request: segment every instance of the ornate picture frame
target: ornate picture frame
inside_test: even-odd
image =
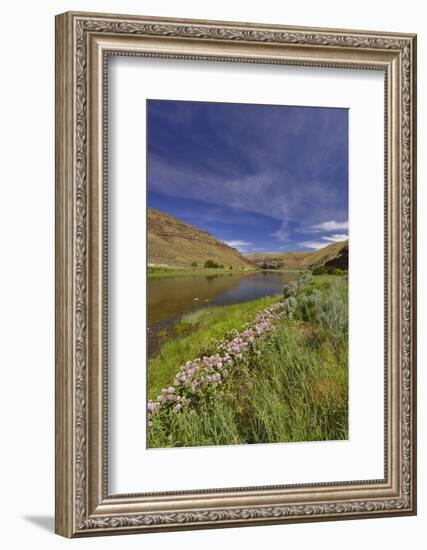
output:
[[[416,513],[416,67],[416,36],[411,34],[306,28],[256,24],[69,12],[56,16],[56,511],[56,533],[67,537],[258,525],[281,523],[411,515]],[[117,495],[108,493],[108,435],[106,305],[106,213],[107,87],[106,60],[112,55],[279,64],[314,67],[383,70],[385,79],[384,112],[385,128],[384,151],[385,173],[385,372],[384,479],[191,491]]]

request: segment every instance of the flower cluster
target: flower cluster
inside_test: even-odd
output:
[[[246,325],[241,333],[234,329],[229,332],[226,338],[218,342],[217,353],[190,361],[182,365],[176,375],[173,383],[170,387],[162,389],[161,394],[154,400],[149,400],[147,406],[148,424],[150,428],[152,415],[164,411],[170,411],[178,413],[189,406],[195,400],[223,384],[229,375],[230,369],[242,363],[253,348],[257,340],[266,336],[273,331],[278,320],[287,315],[282,302],[277,302],[263,310],[258,312],[252,325]]]

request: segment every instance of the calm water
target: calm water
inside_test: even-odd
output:
[[[245,302],[251,300],[280,293],[284,283],[294,279],[298,276],[298,272],[283,272],[279,273],[267,272],[256,272],[245,274],[231,274],[194,275],[153,279],[148,279],[148,351],[150,356],[155,355],[162,344],[173,336],[175,324],[179,322],[184,314],[214,305],[218,306]]]

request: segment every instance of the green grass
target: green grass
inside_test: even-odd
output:
[[[261,359],[251,365],[246,384],[250,390],[244,393],[245,413],[240,421],[244,440],[249,443],[256,443],[345,439],[348,435],[347,430],[347,345],[334,346],[327,332],[320,327],[299,322],[283,321],[272,338],[261,347]]]
[[[178,268],[156,267],[148,267],[148,278],[151,279],[155,278],[174,277],[194,275],[201,275],[224,274],[222,273],[232,274],[247,273],[261,270],[254,268],[241,269],[217,268]]]
[[[196,407],[165,417],[154,418],[148,437],[148,447],[250,444],[301,441],[340,440],[348,438],[348,336],[346,311],[348,282],[345,277],[322,275],[311,280],[297,297],[298,307],[294,318],[280,320],[273,334],[257,343],[256,347],[238,366],[234,366],[224,385],[203,397]],[[230,328],[240,329],[244,323],[253,319],[257,311],[276,301],[277,297],[237,305],[195,312],[187,317],[184,322],[196,324],[196,332],[164,346],[165,355],[154,360],[160,368],[166,365],[164,383],[156,380],[156,387],[167,385],[182,362],[216,350],[209,338],[220,338]]]
[[[228,306],[205,308],[184,316],[181,322],[175,329],[178,334],[185,333],[190,324],[192,329],[191,333],[177,338],[164,344],[161,349],[160,354],[149,360],[148,371],[148,396],[151,400],[158,395],[162,388],[170,385],[179,367],[188,360],[210,354],[216,349],[216,343],[212,339],[220,340],[224,337],[227,331],[234,328],[240,330],[245,323],[252,321],[258,311],[277,301],[278,296],[263,298],[256,300]]]
[[[338,294],[343,301],[347,308],[348,306],[348,275],[339,276],[323,274],[318,276],[313,276],[311,280],[306,285],[302,292],[305,295],[310,294],[314,289],[318,289],[320,292],[325,293],[332,289],[336,290]]]

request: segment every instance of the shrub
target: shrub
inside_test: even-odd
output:
[[[322,292],[316,288],[309,294],[300,296],[298,302],[298,317],[305,321],[318,321],[318,318],[322,310],[323,299]]]
[[[290,284],[285,284],[282,289],[282,293],[285,300],[289,298],[289,297],[293,297],[297,295],[299,291],[299,282],[295,280],[294,280],[289,283]]]
[[[312,274],[317,276],[320,275],[324,275],[326,272],[326,270],[324,266],[315,266],[317,267],[312,268]]]
[[[299,290],[299,282],[296,280],[294,280],[289,283],[289,291],[291,296],[294,296],[298,294]]]
[[[340,276],[348,274],[346,273],[348,272],[339,268],[337,268],[333,267],[335,268],[330,268],[329,273],[332,275],[336,275]]]
[[[323,292],[316,288],[308,295],[301,295],[298,300],[296,311],[297,317],[305,321],[313,321],[323,325],[335,336],[346,334],[348,321],[348,316],[345,304],[335,289],[328,292]]]
[[[284,308],[283,310],[286,316],[290,319],[292,319],[296,310],[297,306],[297,301],[295,297],[293,296],[289,296],[288,298],[284,300],[283,304]]]
[[[219,264],[214,261],[210,259],[206,261],[204,265],[205,268],[223,268],[223,265]]]
[[[347,274],[347,271],[333,266],[317,266],[313,268],[312,269],[312,274],[315,275],[323,275],[327,274],[331,275],[335,275],[339,276]]]
[[[192,262],[191,265],[191,267],[195,268],[199,267],[198,266],[197,262]]]
[[[310,271],[304,271],[299,275],[298,282],[300,286],[307,284],[312,279],[312,275],[308,272]]]
[[[317,319],[326,326],[332,333],[341,333],[346,330],[348,321],[347,312],[343,302],[337,293],[334,290],[328,297],[324,303],[321,311]]]

